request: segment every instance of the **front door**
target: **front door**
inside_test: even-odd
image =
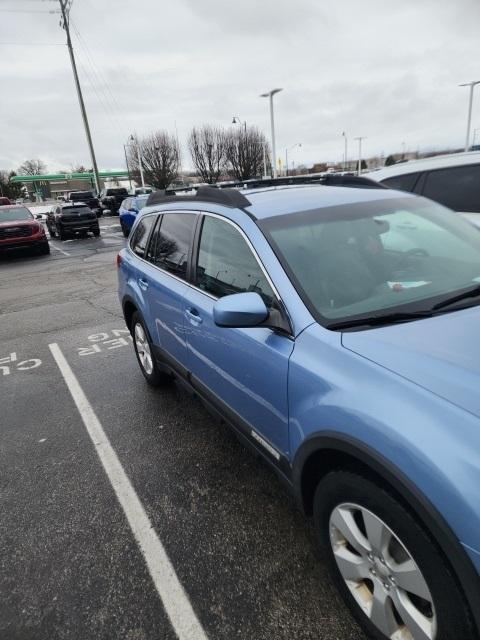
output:
[[[280,454],[288,451],[288,411],[287,388],[288,362],[295,342],[287,336],[266,327],[240,328],[224,328],[216,326],[213,320],[213,307],[216,300],[225,295],[249,291],[259,292],[269,308],[275,308],[277,298],[249,244],[236,226],[224,219],[206,214],[203,221],[195,270],[195,289],[191,286],[186,293],[185,310],[185,328],[187,339],[188,367],[191,371],[193,385],[210,395],[212,401],[222,406],[233,419],[237,418],[243,429],[278,460]]]

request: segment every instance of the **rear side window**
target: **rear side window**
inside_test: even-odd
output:
[[[157,218],[154,216],[148,216],[141,219],[135,230],[130,246],[133,252],[138,256],[143,258],[145,254],[145,251],[152,226]]]
[[[274,293],[256,259],[247,243],[240,233],[230,224],[213,217],[206,216],[203,223],[196,274],[197,286],[201,289],[219,298],[226,295],[244,292],[255,292],[259,293],[268,307],[276,306]]]
[[[412,192],[419,175],[418,171],[417,173],[414,173],[387,178],[381,183],[392,189],[397,189],[403,191]]]
[[[480,212],[480,165],[469,165],[471,166],[454,167],[446,169],[435,170],[427,174],[425,184],[422,195],[438,202],[456,211],[469,212]]]
[[[181,278],[186,279],[187,271],[188,256],[193,237],[193,234],[196,218],[195,214],[187,213],[164,213],[160,225],[156,241],[155,251],[150,260],[157,266]]]

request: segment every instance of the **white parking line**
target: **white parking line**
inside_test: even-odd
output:
[[[50,243],[51,248],[52,248],[60,252],[66,256],[70,256],[71,254],[63,250],[55,245],[54,245]]]
[[[110,482],[114,490],[146,562],[150,574],[174,630],[180,640],[207,640],[207,636],[194,612],[187,595],[180,582],[161,542],[154,530],[142,504],[120,462],[104,431],[100,422],[57,343],[51,343],[49,348],[70,392]]]

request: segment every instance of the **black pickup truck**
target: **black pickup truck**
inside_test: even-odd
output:
[[[67,193],[66,201],[69,201],[74,203],[78,203],[82,202],[86,204],[98,217],[102,215],[102,211],[99,200],[90,189],[86,191],[72,191]]]
[[[100,194],[100,205],[103,211],[109,210],[113,214],[118,214],[118,211],[123,200],[129,196],[129,194],[126,188],[116,187],[103,188]]]

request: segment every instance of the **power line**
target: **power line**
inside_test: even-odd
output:
[[[19,46],[59,46],[63,47],[66,46],[65,43],[49,43],[31,42],[27,42],[23,41],[21,42],[0,42],[0,45]]]
[[[70,35],[69,20],[69,12],[72,4],[72,0],[59,0],[62,13],[62,19],[61,24],[66,33],[68,49],[78,97],[80,108],[84,124],[86,135],[91,157],[97,192],[100,192],[100,185],[98,169],[95,155],[88,121],[80,84],[76,67],[75,59]]]

